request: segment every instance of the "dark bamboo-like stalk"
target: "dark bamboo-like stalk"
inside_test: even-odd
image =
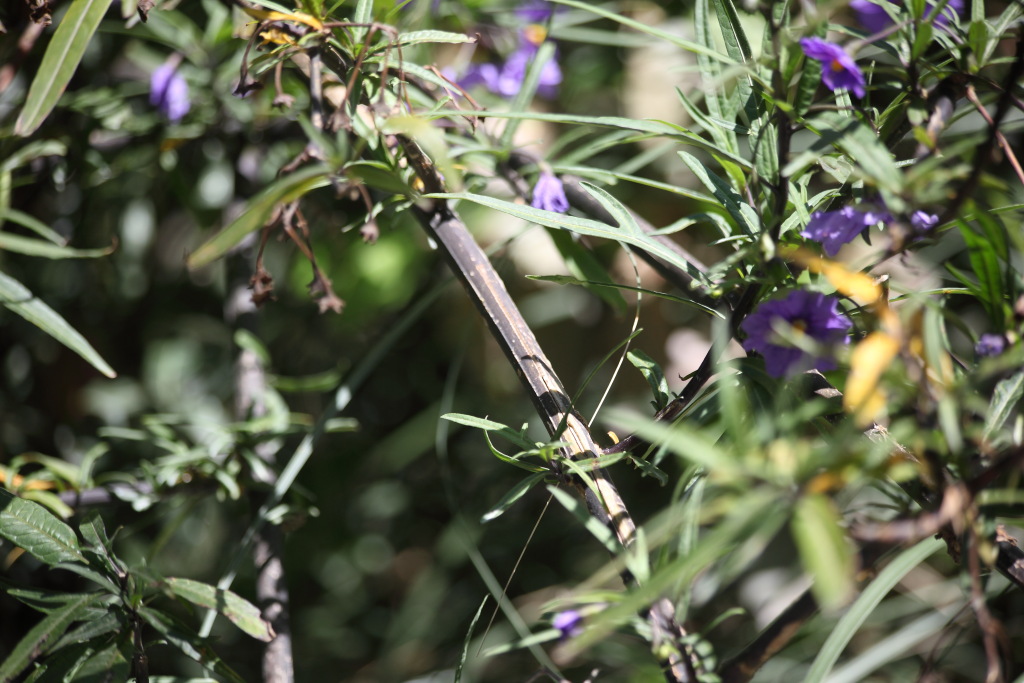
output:
[[[430,200],[414,207],[414,215],[443,252],[454,272],[487,322],[492,332],[528,393],[550,436],[565,443],[564,456],[573,459],[594,458],[601,452],[582,417],[574,410],[563,386],[532,331],[528,326],[491,263],[446,200]],[[686,634],[676,620],[671,603],[663,599],[650,604],[644,615],[652,625],[654,632],[668,635],[674,643],[668,648],[656,648],[656,655],[667,679],[672,683],[687,683],[697,680],[696,667],[681,641]],[[584,497],[590,514],[610,528],[624,549],[632,545],[635,538],[634,522],[607,473],[600,468],[590,472],[596,490],[578,483],[577,488]],[[400,135],[400,141],[412,167],[416,172],[428,193],[443,193],[445,188],[433,165],[416,143]],[[636,579],[626,571],[621,575],[626,585],[636,585]]]

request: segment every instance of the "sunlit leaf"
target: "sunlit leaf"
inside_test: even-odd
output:
[[[215,610],[224,616],[246,633],[254,638],[266,642],[272,640],[275,634],[270,624],[262,618],[259,608],[231,591],[218,589],[214,586],[190,579],[180,578],[167,578],[164,583],[174,595],[202,607]]]
[[[54,565],[61,562],[85,562],[85,558],[79,548],[77,537],[71,528],[40,505],[20,498],[0,488],[0,535],[15,545],[22,548],[37,559],[49,565]]]
[[[867,427],[885,411],[887,395],[881,384],[882,375],[890,366],[900,349],[900,341],[886,331],[878,331],[871,334],[856,345],[851,354],[850,363],[850,372],[847,378],[843,398],[845,410],[853,414],[857,424]]]
[[[810,669],[803,677],[804,683],[821,683],[828,675],[848,644],[863,624],[897,583],[930,556],[946,546],[943,542],[934,538],[929,538],[904,551],[884,568],[858,597],[834,627],[818,653]]]
[[[501,500],[482,516],[481,522],[485,523],[493,520],[500,516],[547,476],[548,472],[542,472],[529,475],[514,486],[513,489],[504,495]]]
[[[870,304],[878,302],[882,298],[883,290],[869,275],[859,271],[851,271],[842,264],[819,256],[804,248],[783,250],[782,255],[816,273],[823,274],[836,289],[842,294],[850,297],[862,304]]]
[[[72,2],[52,37],[30,87],[25,104],[13,129],[16,135],[27,136],[34,133],[51,112],[73,76],[95,31],[113,0],[78,0]]]

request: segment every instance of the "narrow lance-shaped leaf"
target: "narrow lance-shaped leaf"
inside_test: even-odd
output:
[[[214,586],[197,581],[181,578],[167,578],[165,584],[174,595],[207,609],[214,609],[226,617],[247,634],[261,641],[268,642],[276,635],[269,623],[262,619],[259,608],[231,591],[218,589]]]
[[[538,483],[548,476],[548,472],[539,472],[530,475],[518,483],[490,510],[482,516],[481,522],[485,523],[493,520],[500,516],[526,494]]]
[[[482,195],[467,193],[439,193],[424,196],[435,198],[467,200],[537,224],[587,235],[627,243],[642,249],[691,274],[701,283],[708,284],[703,274],[675,252],[644,234],[635,225],[617,228],[598,221],[546,211]],[[583,187],[607,208],[606,199],[611,196],[585,183]]]
[[[803,679],[806,683],[818,683],[826,678],[845,648],[864,622],[899,581],[938,550],[945,547],[943,542],[934,538],[928,538],[911,548],[904,551],[884,568],[846,611],[820,649],[810,669]]]
[[[1012,412],[1017,403],[1024,394],[1024,371],[1021,371],[1010,377],[1002,380],[996,385],[986,416],[984,436],[987,441],[995,431],[1001,428]]]
[[[83,594],[74,597],[62,607],[53,611],[37,624],[26,634],[0,666],[0,682],[6,683],[14,680],[35,660],[45,654],[47,643],[53,644],[64,634],[73,622],[83,619],[89,606],[98,598],[98,594]]]
[[[30,87],[26,102],[15,124],[15,135],[28,136],[35,132],[52,110],[70,81],[79,64],[91,38],[113,0],[75,0],[70,5],[48,46],[36,75]]]
[[[62,562],[84,562],[85,558],[79,549],[77,538],[71,528],[38,504],[18,498],[6,490],[0,489],[0,535],[7,539],[39,560],[52,566]]]
[[[117,374],[79,332],[54,310],[35,296],[18,281],[0,272],[0,303],[13,312],[19,315],[38,327],[78,354],[106,376],[112,378]]]
[[[832,502],[823,494],[806,495],[799,499],[795,508],[792,526],[795,541],[804,565],[813,578],[812,591],[819,604],[826,609],[836,609],[845,604],[853,592],[855,564],[853,552],[839,525],[839,517]]]

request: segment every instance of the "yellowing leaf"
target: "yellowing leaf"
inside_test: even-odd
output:
[[[885,409],[886,395],[880,384],[881,376],[899,351],[900,343],[897,338],[886,332],[879,331],[871,334],[858,344],[851,353],[850,368],[844,394],[844,408],[849,412],[854,414],[855,421],[862,426],[869,426]]]
[[[265,21],[291,21],[307,25],[318,31],[323,30],[323,23],[317,18],[302,12],[289,13],[251,8],[242,6],[243,11],[254,18]]]
[[[851,271],[841,264],[818,256],[808,249],[798,248],[783,251],[783,256],[807,268],[813,272],[823,274],[839,292],[856,300],[863,304],[871,304],[879,302],[883,295],[882,288],[867,274],[857,271]]]

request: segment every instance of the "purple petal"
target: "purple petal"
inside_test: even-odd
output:
[[[836,365],[833,359],[826,357],[811,358],[801,349],[786,345],[776,334],[775,329],[780,320],[800,330],[809,337],[822,344],[847,343],[852,324],[848,318],[838,310],[838,300],[827,295],[795,289],[782,299],[764,302],[742,322],[741,329],[748,335],[742,346],[748,351],[756,351],[764,357],[766,370],[771,376],[781,377],[799,370],[814,368],[821,370],[833,369]]]
[[[185,116],[190,109],[190,100],[187,82],[177,73],[175,64],[168,62],[157,68],[151,76],[150,91],[150,103],[157,108],[172,122],[176,122]]]
[[[893,20],[889,13],[879,4],[868,0],[851,0],[849,7],[856,13],[859,22],[870,34],[878,33],[893,25]]]
[[[813,37],[801,39],[800,43],[806,56],[822,62],[822,80],[828,88],[834,91],[841,89],[848,89],[859,97],[863,97],[865,93],[865,80],[863,74],[855,62],[841,46]]]
[[[975,347],[976,354],[980,357],[987,357],[996,356],[1002,354],[1008,344],[1004,335],[1000,335],[989,333],[981,335]]]
[[[534,208],[560,213],[565,213],[569,208],[569,203],[566,197],[561,180],[551,173],[542,172],[533,190],[533,196],[531,204]]]

